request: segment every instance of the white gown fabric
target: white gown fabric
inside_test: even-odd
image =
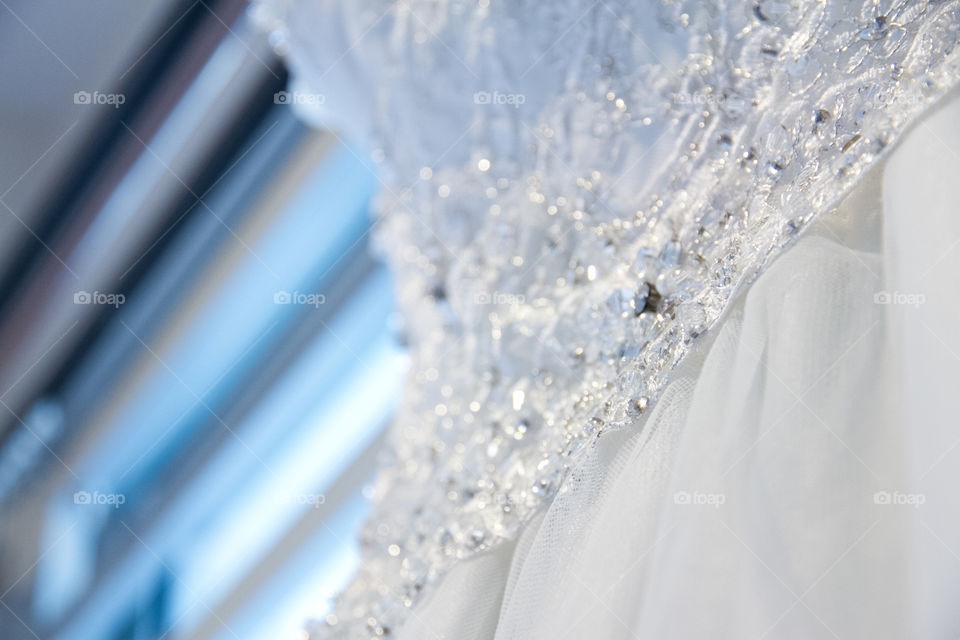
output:
[[[479,2],[448,0],[261,0],[262,17],[295,70],[293,101],[308,118],[370,145],[384,185],[377,234],[394,271],[411,350],[412,371],[375,492],[375,511],[361,534],[364,561],[315,637],[348,638],[951,638],[960,634],[960,526],[955,495],[960,439],[953,403],[960,376],[960,304],[955,294],[960,255],[960,107],[952,91],[960,80],[960,2],[810,0]]]
[[[517,542],[458,565],[404,627],[399,638],[517,639],[598,638],[955,638],[960,627],[960,438],[955,405],[960,376],[960,154],[960,99],[954,99],[921,122],[894,153],[788,251],[732,307],[710,343],[701,345],[675,374],[652,414],[630,429],[602,437],[543,515],[524,529]]]

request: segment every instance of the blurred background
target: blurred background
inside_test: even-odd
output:
[[[0,639],[297,638],[305,618],[322,616],[358,561],[354,535],[368,508],[363,491],[401,386],[405,358],[392,333],[392,287],[387,272],[369,253],[369,201],[378,183],[370,156],[331,133],[311,130],[297,120],[285,91],[287,72],[243,0],[0,0],[0,427]]]

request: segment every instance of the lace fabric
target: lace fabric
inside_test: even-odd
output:
[[[334,2],[327,0],[264,0],[259,9],[279,47],[288,52],[302,90],[321,97],[310,101],[311,117],[341,128],[372,146],[384,182],[377,236],[395,271],[413,366],[385,465],[375,486],[377,507],[363,534],[364,563],[328,621],[333,637],[383,636],[398,626],[427,589],[457,561],[508,540],[555,495],[571,465],[606,431],[632,426],[650,407],[695,341],[717,324],[732,299],[820,214],[837,202],[927,106],[946,93],[960,77],[960,2],[846,2],[842,1],[660,2]]]

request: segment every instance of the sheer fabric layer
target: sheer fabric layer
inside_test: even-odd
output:
[[[568,472],[603,439],[646,420],[678,366],[730,311],[729,302],[888,154],[908,126],[960,79],[960,0],[932,2],[853,0],[734,1],[664,0],[474,2],[470,0],[262,0],[262,16],[279,48],[288,50],[297,83],[289,100],[317,119],[369,142],[383,187],[377,234],[394,269],[412,368],[372,496],[375,506],[361,536],[363,561],[355,578],[337,599],[334,616],[310,628],[319,638],[370,638],[394,633],[453,565],[510,542],[552,503]]]
[[[960,369],[960,304],[956,296],[956,274],[960,272],[960,182],[960,99],[956,98],[921,122],[882,166],[873,171],[844,202],[779,259],[731,309],[709,343],[701,345],[677,371],[652,413],[630,429],[604,435],[575,469],[547,511],[523,530],[517,542],[456,566],[400,632],[402,639],[441,637],[514,639],[595,638],[852,638],[957,637],[956,603],[960,594],[960,523],[956,492],[960,451],[954,406]]]

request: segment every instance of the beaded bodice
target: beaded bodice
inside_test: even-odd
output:
[[[697,339],[717,323],[730,301],[818,215],[836,203],[918,115],[960,79],[960,3],[828,0],[688,1],[683,0],[516,2],[268,0],[261,8],[280,46],[288,50],[301,87],[323,94],[322,112],[373,148],[383,182],[376,235],[394,270],[412,361],[404,402],[395,420],[388,457],[376,483],[376,506],[362,537],[364,562],[328,622],[330,637],[388,636],[427,589],[455,562],[508,539],[561,488],[567,468],[607,429],[638,428],[673,370]]]

